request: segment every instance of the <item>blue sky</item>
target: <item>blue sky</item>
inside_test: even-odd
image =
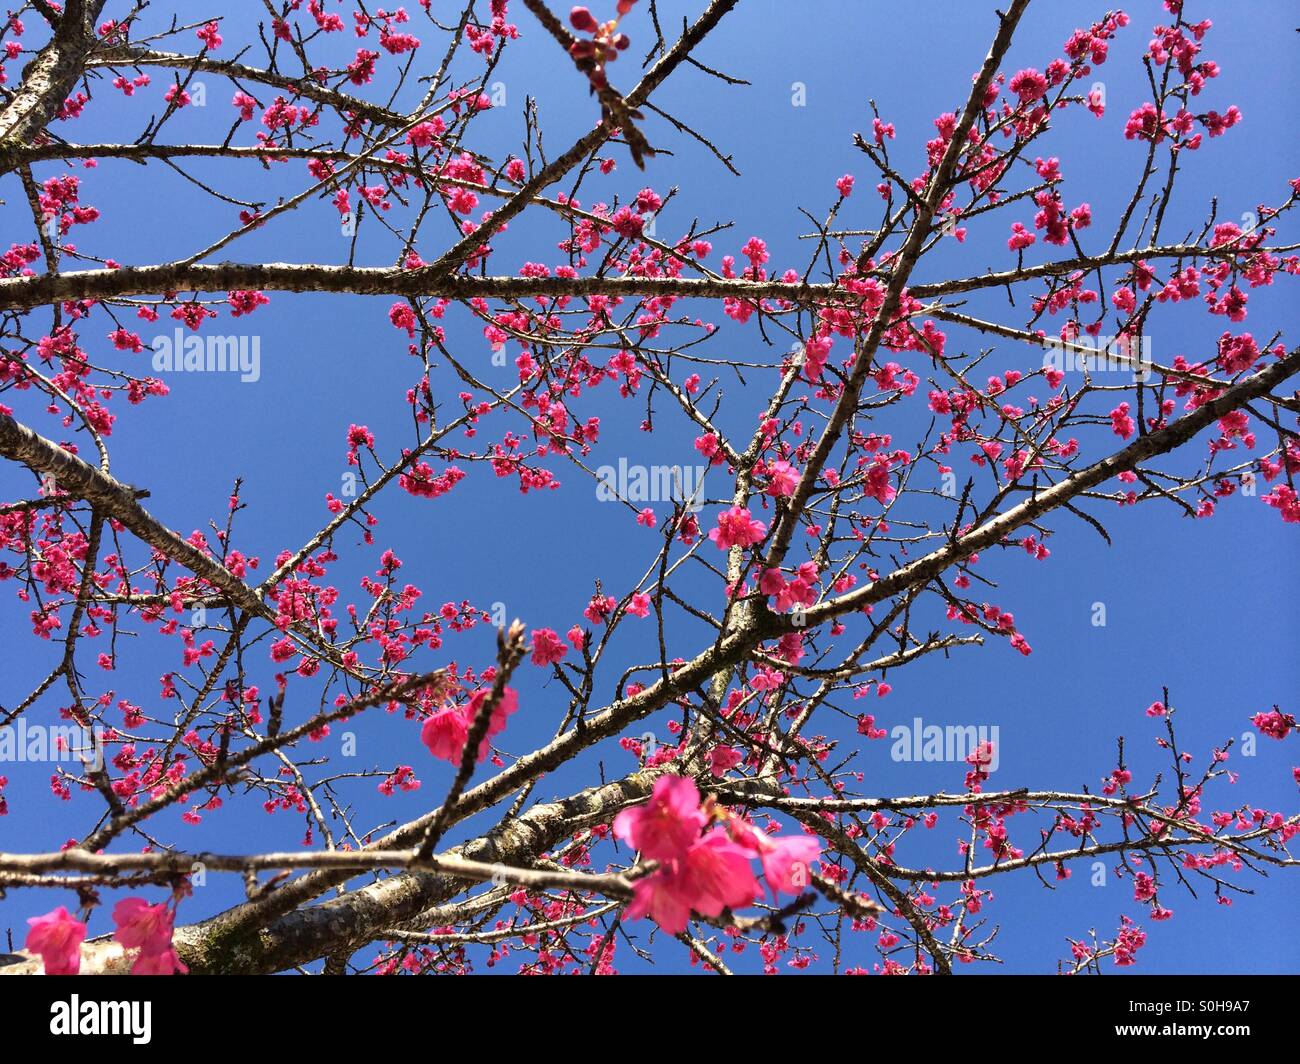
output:
[[[1035,651],[1026,659],[1002,643],[931,659],[889,676],[895,692],[869,706],[883,728],[912,721],[997,725],[1003,745],[995,786],[1068,789],[1099,785],[1123,734],[1137,784],[1168,768],[1143,710],[1167,685],[1179,712],[1180,742],[1202,762],[1212,745],[1248,730],[1250,716],[1278,702],[1294,713],[1300,675],[1294,602],[1300,549],[1294,532],[1257,499],[1231,498],[1212,521],[1189,521],[1168,505],[1099,511],[1115,541],[1109,547],[1081,521],[1057,521],[1047,562],[1010,554],[991,563],[998,603],[1012,610]],[[719,253],[735,253],[751,234],[767,239],[775,267],[806,265],[808,223],[797,207],[823,217],[841,173],[857,174],[858,190],[837,219],[846,226],[875,224],[874,176],[851,136],[870,127],[869,97],[899,132],[890,154],[905,173],[917,173],[934,116],[959,104],[993,34],[992,4],[742,1],[700,52],[701,60],[752,83],[728,88],[692,69],[679,70],[653,99],[730,153],[742,176],[732,176],[704,149],[649,118],[650,139],[672,147],[638,174],[620,151],[618,170],[583,190],[582,202],[680,188],[657,225],[662,238],[699,223],[735,223],[712,239]],[[110,443],[116,475],[151,489],[150,511],[183,534],[222,518],[233,478],[245,478],[237,546],[264,559],[301,544],[325,521],[324,493],[338,493],[349,423],[369,424],[387,456],[413,441],[404,395],[419,373],[385,316],[392,299],[275,293],[246,325],[222,321],[216,331],[256,330],[262,346],[261,380],[251,385],[204,376],[170,377],[171,396],[122,413]],[[394,493],[378,506],[380,546],[395,549],[428,608],[460,599],[562,631],[577,620],[597,577],[619,592],[642,574],[657,543],[623,508],[597,504],[590,485],[561,468],[562,490],[526,496],[478,465],[450,497],[428,501]],[[1171,889],[1160,898],[1177,916],[1163,925],[1146,920],[1126,880],[1095,888],[1084,867],[1051,891],[1030,874],[992,879],[1000,972],[1050,971],[1089,927],[1108,937],[1127,913],[1149,932],[1138,971],[1296,971],[1300,945],[1282,933],[1298,899],[1295,877],[1231,877],[1257,894],[1227,907]],[[1205,51],[1224,71],[1205,93],[1206,107],[1240,106],[1245,122],[1186,161],[1165,233],[1197,232],[1213,196],[1224,219],[1282,199],[1300,160],[1295,138],[1281,135],[1298,85],[1290,4],[1196,3],[1188,17],[1215,19]],[[1045,146],[1062,159],[1068,202],[1090,201],[1096,221],[1086,249],[1099,247],[1129,195],[1145,151],[1121,136],[1125,116],[1148,97],[1139,57],[1163,7],[1140,0],[1095,79],[1106,84],[1107,116],[1070,112]],[[83,174],[84,200],[102,209],[103,221],[77,235],[83,248],[130,264],[160,262],[201,247],[233,226],[235,209],[203,200],[174,172],[109,160]],[[510,49],[493,78],[505,87],[506,106],[477,120],[479,150],[501,153],[521,143],[524,95],[536,96],[549,152],[556,154],[592,125],[595,106],[554,45],[516,4],[526,38]],[[414,817],[445,791],[451,770],[426,756],[409,721],[373,715],[357,728],[363,767],[414,764],[423,789],[380,801],[370,782],[356,792],[364,825]],[[47,766],[12,765],[0,848],[51,850],[86,827],[97,798],[83,795],[51,816]],[[637,429],[645,406],[604,393],[590,410],[603,418],[601,462],[689,463],[694,433],[664,407],[653,438]],[[217,259],[343,262],[349,252],[333,207],[320,201],[237,243]],[[240,850],[290,848],[301,842],[302,820],[234,801],[198,830],[168,830],[180,844]],[[32,646],[23,605],[0,585],[4,704],[22,696],[55,662],[59,645]],[[1103,15],[1102,4],[1033,4],[1004,69],[1045,66],[1073,29]],[[1243,779],[1213,804],[1296,808],[1287,750],[1265,738],[1255,759],[1233,759]],[[961,789],[962,765],[894,762],[877,742],[859,760],[869,793],[885,795]],[[1005,230],[1016,214],[1001,215],[923,260],[916,281],[1004,267]],[[521,706],[502,745],[518,754],[551,737],[568,698],[530,665],[520,671]],[[1203,357],[1224,325],[1197,308],[1157,314],[1150,327],[1157,361]],[[133,138],[166,82],[157,71],[144,109],[105,89],[69,135],[83,141]],[[179,648],[147,636],[124,648],[111,686],[136,702],[154,696],[160,673],[178,667]],[[299,189],[303,171],[198,161],[188,171],[236,196],[266,199]],[[557,222],[526,217],[498,242],[495,273],[556,258]],[[536,795],[545,799],[633,769],[633,758],[610,742],[544,780]],[[175,119],[169,134],[209,143],[230,128],[229,84],[207,76],[208,103]],[[1295,324],[1294,303],[1281,278],[1275,290],[1252,290],[1248,327],[1258,338]],[[755,329],[725,321],[708,354],[777,364],[785,350],[765,345]],[[759,373],[750,386],[727,380],[722,422],[742,432],[766,400]],[[448,314],[448,343],[486,376],[494,371],[480,329],[465,314]],[[346,590],[377,567],[378,552],[348,540],[333,581]],[[493,634],[482,629],[449,641],[449,654],[480,667],[490,662]],[[8,239],[29,239],[20,190],[7,177],[0,212]],[[0,903],[0,928],[60,903],[19,890]],[[235,901],[237,887],[213,882],[181,909],[194,919]],[[606,666],[606,682],[646,655],[654,640],[650,621]],[[921,849],[904,850],[910,865],[956,861],[951,825]],[[391,265],[397,246],[371,230],[357,261]],[[987,361],[988,371],[1032,365],[1032,355],[1006,344]],[[31,399],[2,398],[48,436],[59,433]],[[684,625],[670,633],[670,655],[699,647],[704,630]],[[637,56],[651,43],[648,19],[640,11],[626,24]],[[666,28],[701,5],[676,1],[659,4]],[[684,968],[684,950],[661,943],[658,971]],[[1019,324],[999,293],[972,306]],[[0,468],[4,497],[19,497],[28,481]],[[435,258],[447,233],[429,226],[419,250]],[[126,360],[90,328],[95,358]],[[888,426],[904,441],[925,422],[919,416]],[[949,343],[981,348],[984,339],[952,328]],[[228,23],[262,8],[228,2]],[[632,83],[633,61],[613,68],[616,85]],[[849,964],[875,960],[865,935]],[[790,105],[794,83],[806,86],[806,107]],[[1090,623],[1095,602],[1106,604],[1106,627]],[[66,172],[62,164],[44,163],[38,178]],[[621,949],[619,967],[636,971],[635,957]],[[824,725],[847,744],[852,728]]]

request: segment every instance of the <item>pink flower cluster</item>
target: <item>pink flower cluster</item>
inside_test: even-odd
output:
[[[709,531],[709,537],[720,550],[738,546],[747,547],[760,542],[766,534],[766,526],[755,518],[746,508],[735,506],[719,515],[717,527]]]
[[[568,648],[554,630],[547,628],[535,629],[531,634],[532,646],[532,660],[534,664],[543,667],[558,663],[566,656]]]
[[[138,951],[131,963],[131,975],[169,975],[189,972],[176,953],[172,944],[174,911],[166,902],[151,905],[135,896],[118,901],[111,916],[117,928],[112,938],[126,949]],[[46,975],[74,975],[80,972],[80,947],[87,934],[87,925],[73,916],[61,905],[49,913],[28,919],[30,929],[25,942],[25,949],[40,955]]]
[[[488,686],[474,692],[463,706],[446,706],[426,719],[421,729],[421,739],[433,756],[459,765],[474,720],[491,691]],[[518,694],[513,688],[506,687],[498,704],[493,707],[486,734],[477,752],[477,760],[481,762],[487,758],[491,738],[505,729],[508,719],[518,708]]]
[[[760,574],[759,589],[763,595],[776,598],[775,609],[782,613],[796,603],[809,607],[815,602],[817,593],[815,586],[819,578],[818,568],[816,562],[808,561],[800,564],[794,577],[788,580],[779,569],[767,569]]]
[[[1254,726],[1263,734],[1278,740],[1285,739],[1296,726],[1296,719],[1291,715],[1283,712],[1275,705],[1271,712],[1262,712],[1255,715],[1252,719]]]
[[[659,862],[658,870],[635,881],[633,900],[627,911],[629,918],[651,917],[669,934],[685,932],[691,911],[707,917],[719,917],[724,910],[747,906],[762,892],[750,863],[757,856],[771,892],[799,893],[810,881],[810,866],[822,849],[816,839],[805,835],[773,839],[701,802],[697,786],[688,778],[667,774],[656,782],[650,802],[621,811],[613,822],[615,835],[636,848],[644,859]],[[711,818],[722,815],[728,826],[705,829]]]

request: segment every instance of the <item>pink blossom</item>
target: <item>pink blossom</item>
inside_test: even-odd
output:
[[[788,497],[793,495],[800,478],[799,472],[787,461],[774,461],[768,469],[768,482],[764,489],[766,493],[776,497]]]
[[[1221,136],[1228,129],[1241,122],[1242,114],[1237,106],[1229,106],[1226,112],[1222,115],[1215,111],[1209,111],[1202,120],[1205,127],[1211,137]]]
[[[1263,502],[1277,509],[1286,523],[1300,523],[1300,500],[1295,489],[1286,484],[1278,484],[1268,493],[1260,497]]]
[[[518,711],[518,694],[514,688],[506,687],[500,699],[492,710],[487,733],[488,739],[504,731],[507,725],[508,717]],[[465,707],[466,719],[472,722],[477,716],[482,706],[492,692],[489,687],[483,687],[473,693]],[[480,761],[486,757],[487,745],[486,740],[478,755]]]
[[[164,949],[154,952],[141,953],[132,964],[131,975],[145,975],[168,976],[176,974],[187,974],[189,969],[180,959],[174,948],[169,946]]]
[[[463,715],[458,708],[450,707],[436,712],[425,721],[421,730],[421,740],[434,757],[454,763],[458,763],[468,735],[468,725]]]
[[[705,818],[699,807],[700,797],[695,782],[680,776],[666,775],[657,780],[649,802],[623,810],[614,819],[614,832],[617,837],[626,841],[649,860],[670,861],[679,859],[696,840],[705,823]]]
[[[567,648],[554,630],[547,628],[533,630],[532,635],[532,658],[533,664],[544,667],[560,662],[567,653]]]
[[[779,892],[800,894],[810,881],[811,863],[819,857],[822,845],[812,836],[802,835],[772,838],[749,826],[733,823],[733,834],[738,844],[747,851],[759,857],[768,886],[774,896]]]
[[[113,938],[127,949],[138,949],[141,953],[132,961],[132,974],[170,975],[179,972],[184,973],[189,970],[181,963],[172,946],[173,926],[173,913],[166,903],[151,905],[138,897],[127,897],[115,905],[112,915],[116,928]]]
[[[818,858],[821,852],[821,846],[815,838],[803,834],[789,837],[765,840],[769,845],[759,853],[765,879],[773,893],[781,892],[797,894],[802,892],[809,884],[811,863]]]
[[[1275,739],[1282,740],[1296,727],[1296,719],[1291,715],[1283,712],[1275,705],[1271,712],[1257,714],[1251,719],[1254,726],[1263,734]]]
[[[210,20],[196,31],[196,35],[204,44],[207,49],[215,51],[221,46],[223,40],[219,33],[218,23]]]
[[[684,892],[676,877],[660,872],[638,879],[633,886],[633,899],[626,909],[627,917],[634,920],[648,915],[664,930],[671,934],[680,934],[686,930],[690,915],[690,906],[683,899]]]
[[[470,728],[490,693],[490,688],[484,687],[474,692],[463,707],[447,707],[435,713],[424,722],[420,737],[433,756],[456,764],[460,763]],[[490,739],[504,730],[509,716],[518,710],[518,697],[515,689],[507,687],[498,703],[493,709],[486,734],[477,752],[477,760],[481,762],[488,756]]]
[[[594,624],[600,624],[604,623],[617,604],[616,600],[611,596],[607,596],[596,594],[583,611],[585,617]]]
[[[1124,402],[1112,410],[1109,415],[1113,432],[1122,438],[1127,439],[1133,435],[1135,428],[1133,418],[1129,415],[1130,403]]]
[[[1016,221],[1012,226],[1012,232],[1007,243],[1009,250],[1018,251],[1035,243],[1037,238],[1034,233],[1026,229],[1022,223]]]
[[[406,331],[408,335],[413,337],[417,321],[415,314],[410,305],[404,302],[396,302],[391,307],[389,313],[390,320],[394,327]]]
[[[718,917],[724,909],[734,909],[749,905],[759,893],[759,887],[750,865],[749,855],[728,836],[725,829],[713,830],[687,852],[681,871],[682,888],[693,910],[707,917]]]
[[[732,746],[716,746],[709,753],[711,774],[720,777],[743,760],[741,753]]]
[[[46,975],[76,975],[80,969],[80,947],[86,936],[87,926],[72,916],[65,907],[60,906],[49,913],[26,920],[30,929],[25,942],[25,949],[41,955]]]
[[[766,526],[760,522],[745,508],[735,506],[719,515],[717,527],[709,532],[709,537],[720,550],[738,546],[750,546],[761,541],[766,534]]]
[[[787,583],[785,577],[779,569],[766,569],[761,574],[759,580],[759,589],[762,594],[769,597],[779,594],[786,589]]]
[[[232,101],[232,105],[239,109],[241,121],[250,121],[258,102],[251,96],[241,91],[236,93]]]
[[[166,904],[150,905],[138,897],[129,897],[118,902],[113,911],[113,919],[117,929],[114,934],[114,939],[127,948],[138,948],[147,950],[152,946],[162,946],[170,943],[172,924],[171,916]]]
[[[1047,79],[1038,71],[1029,67],[1018,72],[1010,79],[1009,88],[1019,96],[1022,103],[1030,103],[1043,97],[1046,93],[1048,85]]]
[[[258,307],[266,305],[270,302],[269,298],[259,291],[232,291],[228,293],[228,301],[232,309],[232,317],[238,317],[251,313]]]

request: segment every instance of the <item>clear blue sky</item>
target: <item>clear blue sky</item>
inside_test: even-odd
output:
[[[1193,522],[1159,505],[1104,513],[1114,547],[1078,521],[1057,522],[1050,561],[998,559],[996,601],[1012,610],[1035,651],[1026,659],[1003,643],[927,661],[890,676],[895,693],[868,706],[883,727],[910,721],[998,725],[1003,743],[995,786],[1094,788],[1114,764],[1115,738],[1123,734],[1137,783],[1166,768],[1143,710],[1167,684],[1178,709],[1182,744],[1199,758],[1277,701],[1293,712],[1300,681],[1295,603],[1297,534],[1256,499],[1231,498],[1213,520]],[[651,140],[672,146],[639,175],[620,150],[618,171],[584,189],[583,200],[681,188],[658,224],[661,237],[699,221],[735,223],[713,239],[718,252],[735,254],[751,234],[767,239],[775,267],[806,265],[808,223],[797,207],[824,216],[841,173],[856,173],[859,187],[838,220],[848,226],[875,222],[874,178],[851,135],[870,126],[869,96],[899,131],[891,153],[905,173],[916,174],[934,116],[959,104],[994,32],[993,3],[742,2],[700,52],[701,60],[753,83],[728,89],[692,69],[678,71],[654,98],[730,153],[743,176],[734,178],[703,149],[651,119]],[[369,424],[387,455],[411,441],[404,393],[419,377],[386,313],[392,299],[275,294],[245,327],[261,334],[262,376],[257,384],[173,376],[171,396],[122,413],[110,443],[116,475],[151,489],[150,510],[183,534],[222,518],[233,478],[245,478],[237,546],[266,560],[305,541],[324,520],[323,494],[340,489],[348,423]],[[429,502],[394,493],[380,507],[379,545],[395,548],[428,607],[462,599],[562,631],[576,620],[597,576],[619,593],[642,573],[656,543],[621,507],[597,505],[590,485],[561,469],[566,490],[526,497],[479,465],[451,497]],[[1169,887],[1161,899],[1177,916],[1163,925],[1146,919],[1126,880],[1095,889],[1084,866],[1052,892],[1030,874],[992,879],[1002,972],[1050,971],[1089,927],[1108,938],[1127,913],[1149,932],[1137,971],[1296,971],[1300,946],[1286,933],[1300,895],[1296,878],[1232,877],[1257,893],[1228,908]],[[1282,136],[1298,91],[1292,4],[1190,4],[1189,17],[1216,19],[1205,50],[1224,70],[1202,97],[1205,107],[1241,106],[1246,121],[1186,160],[1166,233],[1197,230],[1213,196],[1224,219],[1285,197],[1285,181],[1300,172],[1296,138]],[[129,264],[160,262],[200,247],[232,226],[235,209],[214,206],[166,168],[108,161],[83,174],[84,199],[103,210],[104,221],[78,234],[82,247]],[[1124,117],[1148,96],[1139,56],[1163,7],[1139,0],[1097,78],[1105,83],[1109,110],[1103,120],[1072,112],[1047,145],[1063,160],[1068,202],[1090,201],[1096,222],[1085,249],[1108,235],[1140,169],[1143,149],[1122,137]],[[559,152],[593,123],[593,101],[519,3],[513,6],[527,38],[510,49],[498,72],[508,105],[478,121],[479,149],[503,151],[521,142],[524,94],[537,96],[548,151]],[[363,825],[411,818],[443,795],[451,770],[427,756],[411,723],[374,714],[359,727],[358,764],[414,764],[424,789],[381,801],[370,783],[357,792]],[[48,766],[7,765],[11,816],[0,820],[0,848],[46,851],[83,832],[99,798],[82,795],[56,811],[46,790]],[[218,258],[343,262],[348,250],[333,207],[322,201],[239,243]],[[623,405],[610,392],[600,398],[605,462],[688,463],[693,435],[665,408],[653,439],[637,431],[644,404]],[[296,847],[302,820],[235,801],[196,830],[167,831],[180,844],[241,850]],[[25,607],[0,585],[2,700],[10,704],[50,669],[59,645],[31,646]],[[1046,65],[1073,29],[1103,15],[1104,4],[1033,4],[1005,69]],[[1264,739],[1254,760],[1237,760],[1236,801],[1293,811],[1297,795],[1284,745]],[[520,670],[521,706],[502,745],[518,754],[549,738],[568,697],[529,665]],[[88,687],[147,701],[180,653],[150,637],[123,648],[116,675],[89,674]],[[894,763],[879,742],[861,760],[872,794],[960,790],[962,766]],[[133,139],[167,80],[157,71],[144,108],[101,88],[85,120],[63,131],[74,140]],[[918,281],[1003,266],[1007,215],[924,260]],[[1186,309],[1156,316],[1150,328],[1158,361],[1205,357],[1224,320]],[[302,170],[197,162],[188,169],[234,195],[267,199],[300,188]],[[542,782],[537,797],[563,794],[634,767],[633,758],[610,742]],[[498,246],[496,273],[555,258],[556,223],[519,220]],[[232,121],[229,84],[208,76],[208,103],[173,122],[170,136],[219,141]],[[1248,326],[1258,338],[1295,324],[1294,297],[1281,278],[1275,290],[1252,290]],[[764,346],[756,330],[726,321],[713,353],[776,363],[784,350]],[[459,313],[447,318],[449,343],[486,374],[492,372],[479,327]],[[0,904],[1,928],[72,899],[16,891]],[[729,382],[723,422],[748,427],[766,395]],[[5,241],[30,238],[20,190],[11,176],[3,185]],[[213,882],[181,909],[191,920],[230,904],[238,886]],[[377,551],[348,549],[333,577],[345,590],[377,566]],[[448,643],[450,655],[480,667],[490,662],[492,635],[483,630]],[[953,828],[934,832],[933,851],[905,850],[911,865],[956,861]],[[625,637],[606,678],[647,657],[653,630],[645,621],[640,641]],[[397,248],[371,231],[357,261],[390,265]],[[227,4],[226,41],[244,38],[231,24],[264,10],[243,0]],[[9,392],[2,399],[47,435],[55,423]],[[1006,347],[993,355],[988,371],[1032,364],[1032,354]],[[636,56],[650,44],[649,21],[640,11],[628,24]],[[93,360],[121,360],[96,327],[87,330]],[[660,2],[666,29],[700,4]],[[683,951],[662,942],[659,971],[685,967]],[[17,497],[28,481],[0,468],[4,498]],[[704,631],[680,628],[675,653],[689,654]],[[434,258],[446,231],[430,226],[421,251]],[[791,107],[792,83],[806,84],[807,107]],[[1106,603],[1108,626],[1092,627],[1091,605]],[[950,329],[950,344],[983,345],[981,338]],[[636,66],[620,61],[615,83],[629,85]],[[872,963],[871,935],[851,962]],[[38,178],[66,172],[61,164],[41,164]],[[922,422],[892,426],[903,441]],[[624,947],[618,966],[638,967]]]

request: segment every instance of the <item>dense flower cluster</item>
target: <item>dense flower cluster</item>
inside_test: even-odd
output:
[[[685,931],[691,912],[714,918],[752,903],[762,890],[750,864],[757,857],[771,893],[799,893],[811,884],[812,864],[821,852],[821,845],[811,836],[772,838],[708,802],[702,805],[698,788],[689,778],[666,774],[657,780],[649,802],[622,811],[614,820],[614,833],[638,851],[643,859],[656,862],[657,870],[636,880],[633,899],[627,910],[630,918],[649,916],[668,932],[678,934]],[[717,819],[722,826],[708,826]]]

